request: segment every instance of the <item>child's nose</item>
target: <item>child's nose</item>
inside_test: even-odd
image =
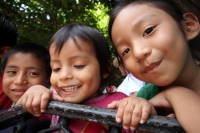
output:
[[[73,77],[72,72],[72,70],[68,68],[64,68],[66,69],[62,69],[62,71],[61,71],[59,79],[61,80],[65,80],[70,79]]]
[[[16,78],[14,83],[17,85],[22,85],[27,84],[27,80],[25,75],[24,77],[24,74],[18,74]]]
[[[133,55],[135,58],[137,62],[141,62],[147,57],[151,54],[151,49],[148,45],[140,43],[135,45],[134,46],[133,51]]]

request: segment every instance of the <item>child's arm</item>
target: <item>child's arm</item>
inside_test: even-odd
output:
[[[200,125],[199,127],[200,119],[200,96],[194,92],[189,89],[182,87],[177,86],[175,87],[167,88],[150,100],[151,103],[156,106],[161,106],[158,104],[160,104],[165,107],[170,108],[168,107],[172,107],[175,113],[177,119],[186,132],[193,133],[195,133],[200,132]],[[159,98],[161,98],[159,97],[163,97],[162,100],[153,100]]]
[[[122,122],[123,126],[124,129],[128,129],[135,130],[137,126],[139,123],[142,124],[148,119],[149,114],[156,114],[156,112],[153,106],[146,100],[145,99],[133,96],[131,96],[126,98],[125,98],[119,101],[115,101],[108,105],[108,108],[118,108],[118,110],[116,116],[116,121],[118,122]]]
[[[154,97],[148,102],[152,103],[155,107],[158,107],[173,108],[174,111],[177,119],[186,132],[195,133],[200,132],[200,125],[199,127],[200,119],[200,96],[194,92],[186,88],[177,86],[175,87],[167,88]],[[123,121],[123,126],[127,128],[136,127],[140,120],[138,119],[141,115],[141,120],[145,121],[149,117],[144,116],[144,119],[140,112],[138,114],[134,111],[135,105],[134,106],[135,103],[142,104],[138,101],[135,101],[133,97],[129,97],[121,101],[117,101],[113,102],[107,107],[112,108],[118,107],[118,111],[116,117],[117,121],[119,122]],[[150,111],[153,113],[148,112],[144,112],[144,114],[148,115],[149,114],[155,113],[154,111]],[[153,107],[147,108],[147,110],[148,110]],[[137,123],[135,124],[134,122],[133,124],[133,120]],[[140,111],[143,111],[142,108]],[[136,117],[139,116],[138,118]]]
[[[49,101],[52,97],[55,100],[63,101],[62,97],[59,96],[55,94],[52,94],[52,91],[49,89],[41,85],[35,85],[31,87],[30,87],[17,102],[16,105],[22,104],[24,109],[26,110],[35,116],[40,116],[42,112],[44,112],[45,111]]]

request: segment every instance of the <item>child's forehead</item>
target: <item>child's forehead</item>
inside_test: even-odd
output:
[[[163,9],[157,6],[152,3],[146,2],[148,3],[141,3],[135,4],[133,3],[128,5],[123,8],[122,9],[121,11],[125,9],[129,9],[133,10],[140,9],[140,7],[144,7],[147,9],[145,10],[154,9],[162,10]]]
[[[30,53],[15,53],[10,56],[6,62],[5,67],[8,68],[18,68],[20,70],[34,70],[32,69],[40,71],[44,73],[46,73],[46,68],[44,62],[45,61],[41,61],[43,60],[39,58]]]
[[[150,4],[140,4],[136,5],[129,5],[121,10],[117,15],[113,24],[114,25],[117,23],[115,22],[122,23],[119,25],[121,26],[117,25],[118,28],[115,29],[119,29],[124,26],[126,28],[131,25],[135,25],[135,27],[139,27],[139,25],[142,25],[142,22],[148,22],[150,23],[152,21],[160,22],[162,20],[171,18],[173,19],[171,15],[167,12],[157,7],[149,5]],[[132,15],[128,15],[126,14],[130,12],[132,12]],[[129,23],[129,25],[125,24],[125,23]],[[124,25],[121,24],[123,24],[124,22]]]
[[[117,9],[115,10],[118,12],[117,15],[117,17],[119,13],[123,11],[124,13],[124,10],[132,10],[134,14],[136,12],[138,12],[136,11],[140,9],[140,7],[146,7],[142,9],[145,10],[146,10],[150,12],[153,8],[153,10],[158,10],[157,12],[161,11],[162,12],[168,13],[168,15],[170,11],[168,11],[167,12],[166,7],[170,5],[164,6],[161,4],[159,4],[155,2],[145,1],[147,2],[140,2],[142,3],[138,2],[133,2],[123,7],[119,10],[117,11]],[[129,14],[128,16],[130,16]],[[130,11],[129,12],[130,14]]]
[[[21,55],[28,56],[32,56],[34,59],[35,55],[35,54],[31,52],[26,52],[20,51],[18,52],[14,52],[13,55],[12,53],[10,57],[15,56],[23,56]]]
[[[40,57],[36,56],[36,54],[29,52],[17,52],[12,54],[8,57],[8,61],[6,62],[8,62],[14,59],[26,60],[26,61],[30,60],[34,60],[38,62],[39,63],[43,64],[42,59]]]
[[[55,43],[55,42],[51,44],[49,51],[50,51],[50,55],[53,54],[57,54],[59,55],[61,51],[67,51],[72,48],[72,47],[77,49],[81,51],[88,51],[88,50],[92,52],[93,53],[95,52],[94,48],[94,44],[92,42],[86,41],[82,39],[77,37],[75,40],[71,38],[70,38],[63,43],[62,44],[60,43]]]

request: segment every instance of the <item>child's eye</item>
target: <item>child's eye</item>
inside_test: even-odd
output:
[[[55,68],[51,70],[53,71],[51,72],[57,72],[61,69],[59,68]]]
[[[14,71],[7,71],[6,73],[10,74],[8,75],[13,75],[17,73]]]
[[[124,50],[122,54],[122,56],[125,56],[130,50],[130,48],[128,48]]]
[[[155,27],[148,27],[150,28],[146,29],[143,35],[143,37],[149,34],[153,31]]]
[[[33,76],[40,75],[38,73],[34,72],[30,72],[30,75]]]
[[[85,67],[87,65],[76,65],[73,67],[80,69]]]

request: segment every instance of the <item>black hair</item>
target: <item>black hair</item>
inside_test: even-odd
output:
[[[18,33],[16,26],[12,20],[7,16],[1,13],[0,14],[0,48],[6,46],[12,47],[13,46],[17,43],[17,39]]]
[[[48,78],[50,78],[51,72],[50,62],[50,58],[49,51],[43,46],[42,45],[28,42],[26,43],[24,43],[18,44],[14,46],[7,52],[3,58],[2,63],[2,69],[4,72],[5,68],[5,67],[9,58],[13,55],[17,53],[29,53],[31,54],[39,60],[41,60],[44,65],[46,72],[47,79]]]
[[[59,54],[66,41],[71,38],[75,43],[77,46],[78,47],[82,44],[77,44],[76,38],[80,39],[85,42],[89,44],[94,50],[95,55],[99,63],[101,77],[103,77],[103,74],[108,73],[110,74],[111,64],[111,55],[108,42],[107,42],[105,38],[97,29],[87,26],[83,24],[70,24],[63,27],[56,32],[51,39],[49,44],[49,48],[50,48],[52,44],[56,47],[55,50],[56,53]],[[107,86],[108,78],[104,78],[106,79],[102,79],[100,87],[99,92],[103,92],[104,87]]]
[[[111,33],[113,24],[116,18],[120,11],[124,9],[126,7],[132,4],[148,4],[148,5],[156,7],[164,11],[170,15],[176,22],[180,30],[183,34],[183,36],[185,36],[184,27],[183,29],[182,21],[184,20],[183,16],[185,12],[178,4],[178,3],[173,0],[117,0],[117,2],[113,5],[113,9],[110,15],[109,25],[108,28],[109,36],[111,39],[112,42],[112,38]],[[194,58],[200,61],[200,49],[199,45],[200,41],[200,35],[197,36],[197,37],[190,41],[189,40],[189,45],[193,58]],[[122,59],[120,63],[124,63],[122,61]],[[118,58],[120,58],[119,55]]]

